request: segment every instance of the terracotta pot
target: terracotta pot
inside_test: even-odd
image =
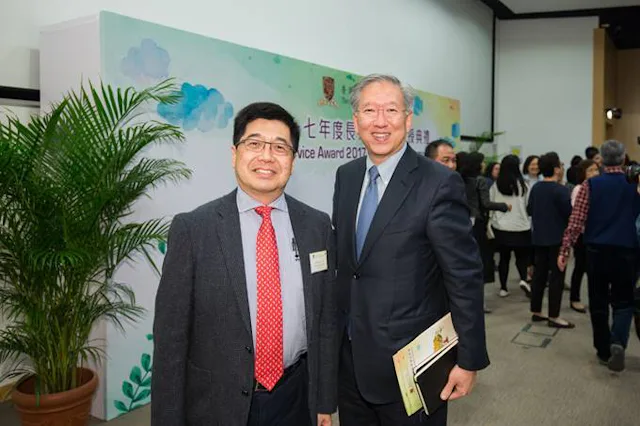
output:
[[[20,414],[22,426],[87,426],[92,403],[92,399],[98,384],[97,375],[89,369],[79,368],[78,373],[80,377],[80,386],[71,390],[60,393],[41,395],[39,399],[39,404],[36,404],[35,387],[35,377],[30,377],[21,383],[12,394],[12,400],[17,410]]]

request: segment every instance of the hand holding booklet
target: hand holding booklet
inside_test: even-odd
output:
[[[444,404],[439,395],[447,383],[450,371],[457,365],[457,349],[458,337],[454,329],[450,313],[439,320],[396,353],[393,357],[396,373],[406,411],[409,416],[423,408],[427,414],[432,413]]]

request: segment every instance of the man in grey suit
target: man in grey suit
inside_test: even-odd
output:
[[[291,173],[300,135],[299,126],[288,112],[278,105],[270,103],[254,103],[239,111],[234,123],[232,157],[238,188],[229,194],[187,213],[176,215],[169,232],[168,247],[156,300],[154,328],[154,356],[152,390],[152,426],[204,425],[239,426],[329,426],[337,404],[337,326],[333,232],[329,217],[283,193]]]
[[[333,219],[337,237],[339,305],[342,342],[339,372],[339,404],[340,426],[442,426],[446,424],[447,406],[428,416],[423,412],[407,417],[394,369],[392,355],[450,311],[459,338],[457,366],[451,372],[448,383],[440,395],[444,401],[459,398],[471,392],[476,378],[476,372],[489,364],[485,342],[482,265],[477,245],[474,239],[464,185],[459,175],[434,161],[416,153],[405,141],[412,122],[413,97],[394,76],[372,75],[362,79],[352,90],[351,99],[355,127],[367,150],[367,156],[347,163],[338,169],[335,183]]]

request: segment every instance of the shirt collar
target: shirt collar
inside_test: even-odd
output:
[[[622,167],[623,166],[613,166],[609,167],[604,167],[604,172],[610,174],[615,173],[619,173],[623,174],[625,173]]]
[[[262,203],[256,200],[250,196],[244,191],[238,186],[236,200],[239,213],[247,212],[263,205]],[[271,203],[270,202],[269,206],[277,210],[288,212],[288,209],[284,193],[283,193]]]
[[[404,142],[403,147],[398,151],[389,157],[377,166],[380,177],[383,181],[386,186],[391,179],[396,168],[407,148],[407,144],[408,143]],[[366,170],[369,170],[374,164],[371,160],[369,156],[367,156],[366,163]]]

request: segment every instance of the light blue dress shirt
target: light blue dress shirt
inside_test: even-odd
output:
[[[402,148],[377,166],[380,177],[377,180],[378,203],[380,202],[400,160],[407,148],[406,141]],[[360,215],[360,211],[365,192],[370,180],[369,173],[365,171],[365,176],[361,190],[357,213],[357,219]],[[366,169],[367,171],[374,165],[369,156],[367,156],[366,163]]]
[[[289,215],[286,200],[283,194],[268,206],[273,207],[271,214],[272,222],[275,232],[278,249],[282,300],[283,320],[284,368],[288,367],[295,363],[307,350],[306,319],[302,275],[299,256]],[[257,235],[263,219],[254,209],[262,204],[249,196],[242,189],[238,188],[237,193],[237,204],[239,212],[247,290],[254,348],[256,343],[257,278],[256,259],[256,247]]]

